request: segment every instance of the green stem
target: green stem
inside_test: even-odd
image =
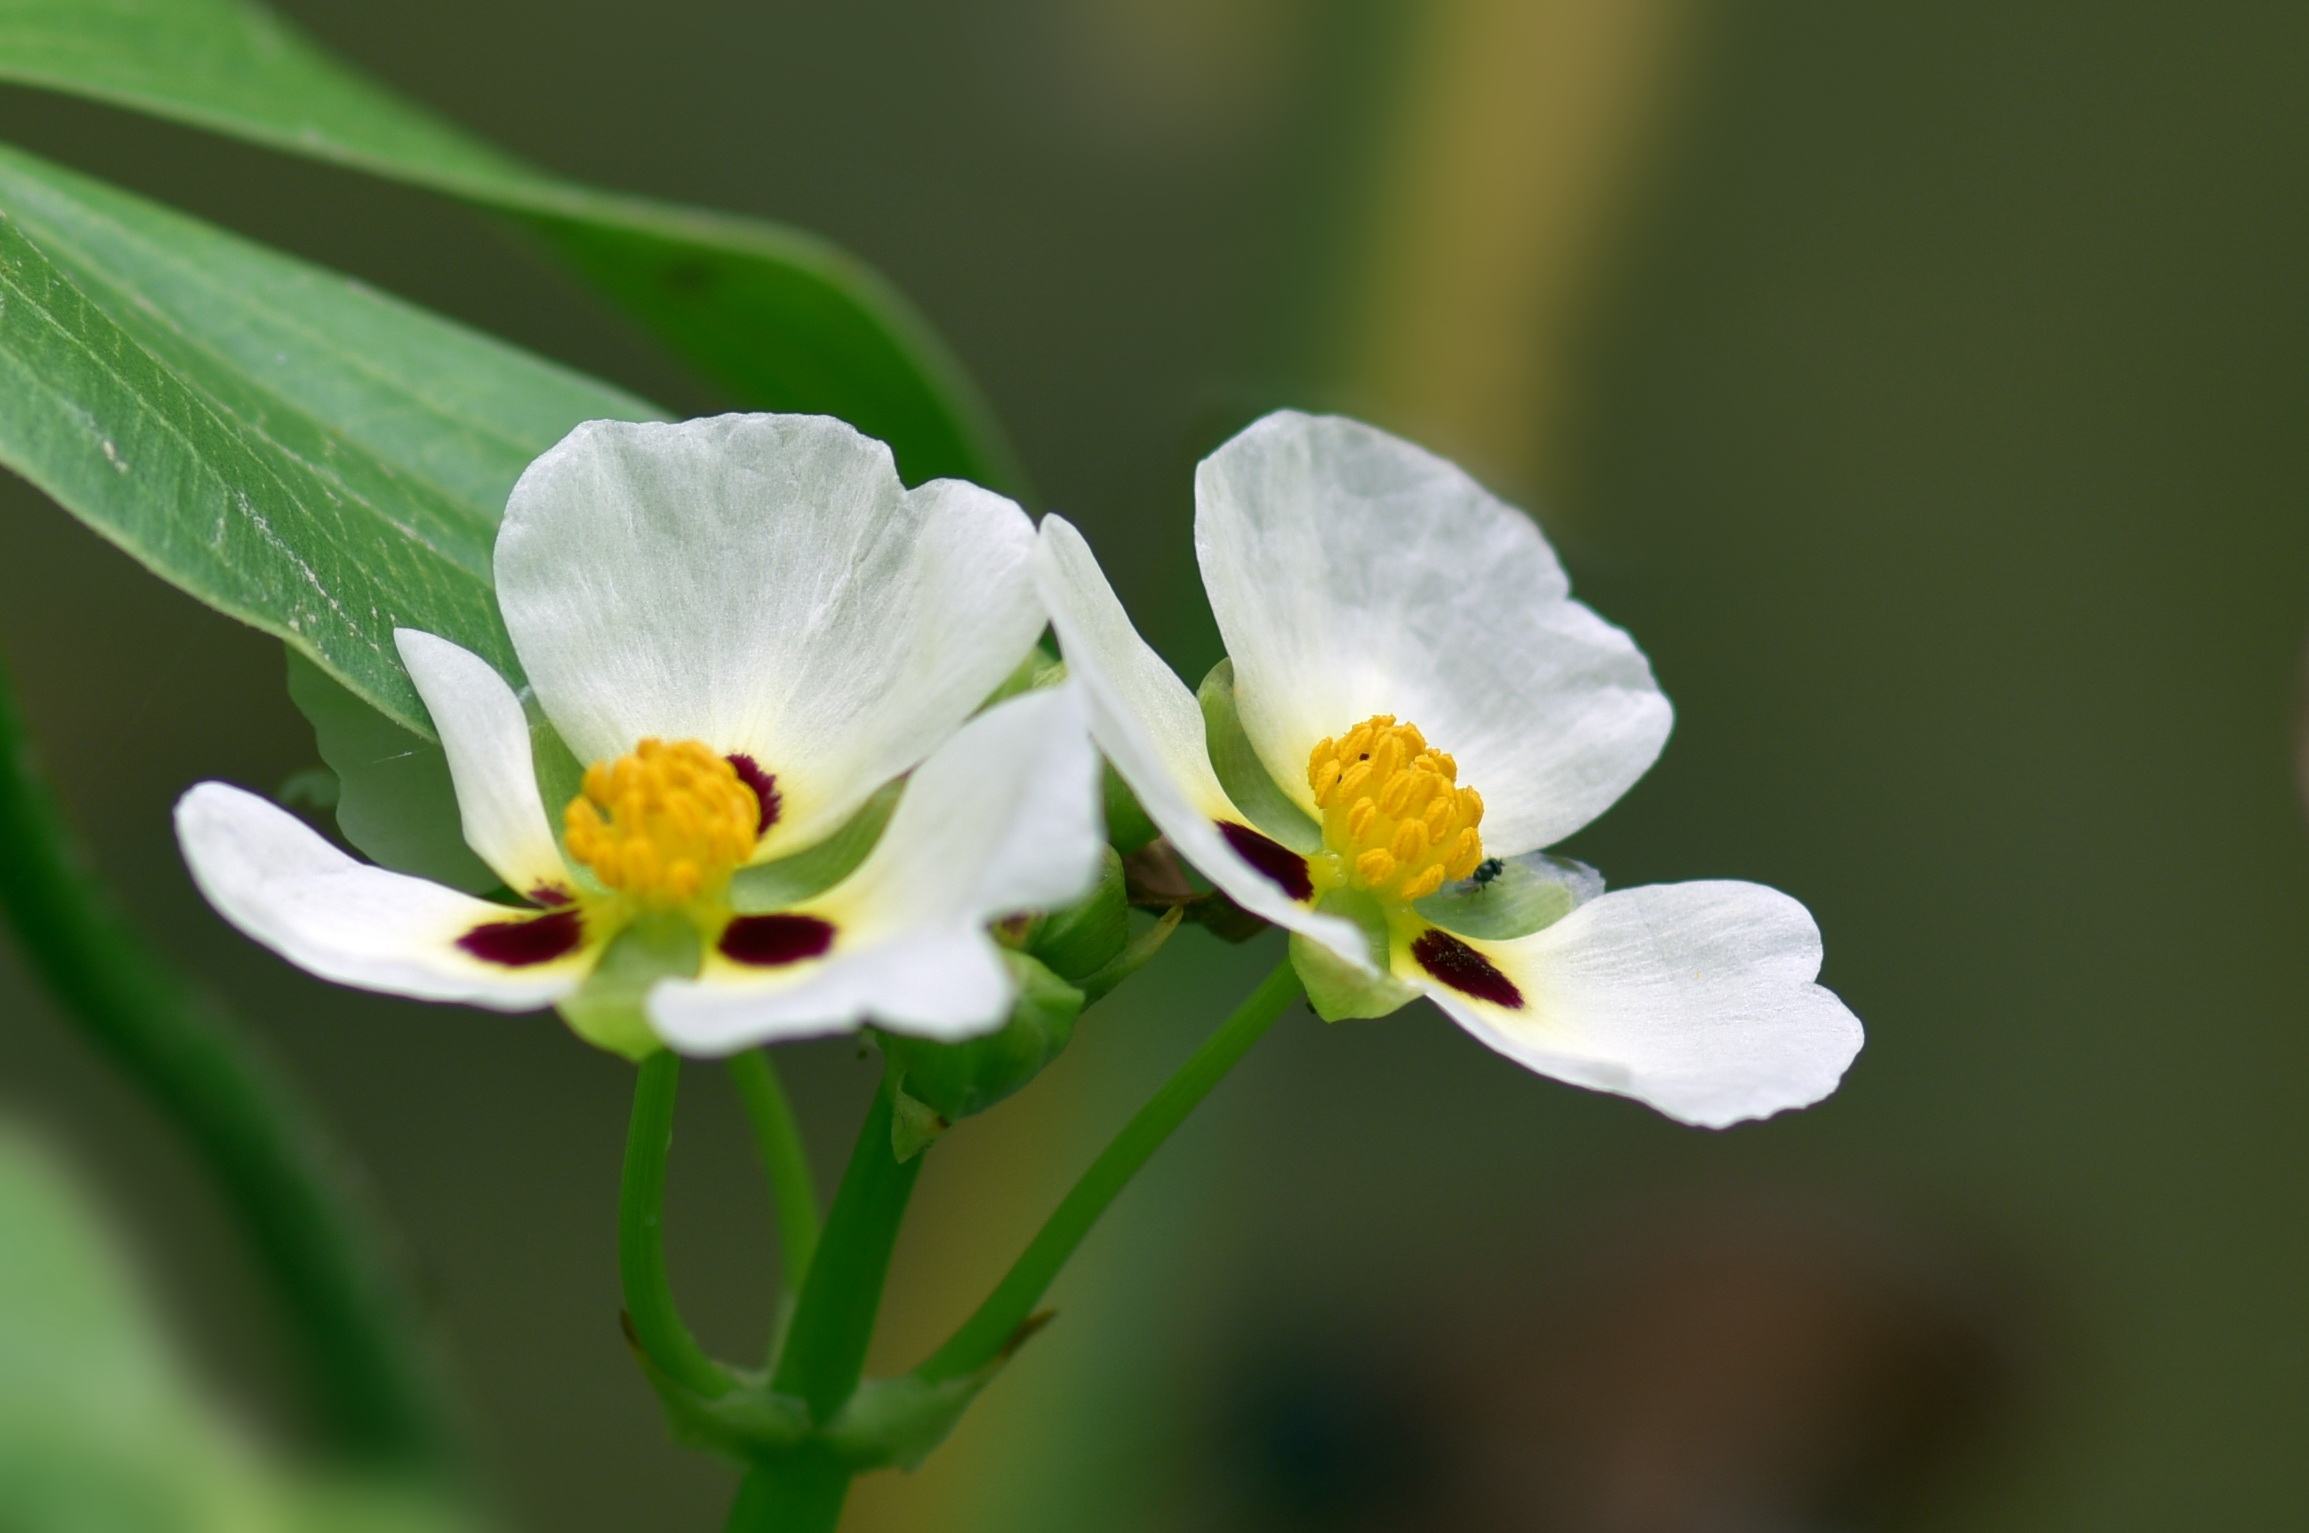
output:
[[[790,1332],[773,1376],[773,1390],[803,1399],[816,1423],[828,1423],[857,1386],[861,1374],[898,1230],[924,1158],[918,1154],[902,1164],[894,1156],[891,1134],[894,1085],[885,1078],[862,1125],[800,1295]]]
[[[852,1478],[850,1470],[831,1459],[805,1454],[751,1470],[744,1479],[725,1525],[726,1533],[835,1533]]]
[[[805,1400],[812,1420],[822,1427],[857,1389],[896,1238],[922,1162],[920,1154],[901,1164],[894,1155],[891,1136],[894,1083],[886,1076],[863,1122],[812,1260],[773,1372],[772,1390]],[[853,1472],[821,1451],[805,1450],[749,1471],[726,1523],[728,1533],[834,1533]]]
[[[662,1243],[662,1200],[680,1071],[679,1056],[662,1049],[639,1064],[621,1184],[618,1217],[619,1259],[626,1309],[635,1342],[660,1372],[677,1384],[707,1399],[726,1394],[734,1387],[731,1377],[701,1349],[679,1316],[668,1276]]]
[[[787,1096],[767,1051],[755,1048],[730,1057],[727,1067],[753,1126],[761,1159],[773,1194],[785,1285],[789,1294],[798,1294],[805,1282],[819,1236],[819,1214],[807,1152]]]
[[[1029,1320],[1036,1304],[1106,1208],[1209,1091],[1231,1070],[1303,990],[1296,971],[1287,960],[1276,968],[1157,1092],[1088,1168],[992,1293],[952,1337],[916,1370],[917,1376],[932,1383],[974,1373],[998,1360]]]
[[[149,950],[94,874],[39,773],[4,675],[0,672],[0,900],[28,959],[68,1018],[181,1135],[240,1227],[284,1315],[324,1438],[342,1453],[421,1471],[445,1471],[456,1466],[459,1418],[432,1333],[362,1182],[304,1099],[243,1029]]]

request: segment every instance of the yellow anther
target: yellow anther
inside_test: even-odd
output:
[[[1437,843],[1443,842],[1457,807],[1455,796],[1447,794],[1432,795],[1422,818],[1430,840]]]
[[[1408,902],[1424,898],[1436,892],[1445,880],[1445,869],[1439,865],[1431,865],[1422,873],[1405,883],[1400,890],[1400,897]]]
[[[1398,770],[1388,775],[1378,794],[1379,808],[1391,817],[1400,817],[1406,812],[1416,779],[1410,771]]]
[[[1448,785],[1440,775],[1431,770],[1417,770],[1419,763],[1415,761],[1413,773],[1408,774],[1411,786],[1406,798],[1406,813],[1423,818],[1431,805],[1439,796],[1449,798]]]
[[[1383,780],[1391,779],[1404,767],[1408,753],[1400,733],[1391,732],[1379,739],[1370,756],[1373,772]]]
[[[652,737],[615,762],[596,762],[585,771],[581,792],[565,809],[565,837],[570,854],[594,872],[607,887],[649,908],[674,908],[716,892],[752,852],[759,828],[761,800],[726,759],[695,739],[668,744]]]
[[[1411,901],[1436,893],[1446,882],[1469,877],[1484,858],[1481,838],[1482,798],[1472,789],[1459,786],[1456,759],[1430,747],[1417,727],[1381,714],[1317,745],[1309,758],[1308,783],[1322,813],[1325,844],[1340,860],[1354,885],[1392,900]]]

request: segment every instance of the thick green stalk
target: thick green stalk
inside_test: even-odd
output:
[[[662,1049],[639,1064],[621,1184],[618,1214],[619,1260],[626,1310],[635,1342],[660,1372],[693,1393],[712,1399],[727,1393],[735,1386],[729,1375],[702,1350],[680,1317],[667,1273],[662,1240],[662,1201],[680,1072],[679,1056]]]
[[[862,1125],[799,1298],[790,1332],[772,1378],[775,1391],[803,1399],[818,1424],[829,1422],[856,1387],[861,1374],[897,1234],[924,1158],[921,1154],[899,1163],[892,1150],[893,1085],[885,1078]]]
[[[918,1376],[933,1382],[969,1375],[997,1361],[1030,1319],[1036,1304],[1106,1208],[1186,1117],[1302,993],[1300,978],[1287,960],[1273,971],[1128,1123],[1086,1171],[987,1299],[944,1346],[916,1370]]]
[[[775,1392],[803,1399],[817,1425],[830,1422],[859,1384],[895,1241],[924,1157],[898,1162],[891,1146],[893,1083],[885,1078],[864,1121],[811,1262],[771,1382]],[[753,1469],[744,1480],[726,1526],[730,1533],[832,1533],[838,1523],[852,1473],[827,1454],[807,1451]]]
[[[797,1295],[805,1282],[819,1236],[819,1214],[807,1152],[786,1093],[766,1051],[754,1048],[730,1057],[727,1067],[750,1119],[773,1197],[786,1291]]]
[[[243,1029],[148,949],[95,876],[40,775],[4,674],[0,674],[0,898],[27,958],[68,1018],[179,1133],[237,1222],[282,1311],[318,1425],[334,1448],[349,1455],[427,1473],[454,1467],[459,1420],[432,1333],[361,1181],[301,1096]]]
[[[853,1475],[849,1469],[828,1457],[807,1453],[747,1473],[725,1524],[726,1533],[835,1533]]]

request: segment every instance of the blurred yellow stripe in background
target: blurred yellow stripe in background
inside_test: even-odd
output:
[[[1325,391],[1349,409],[1457,459],[1504,493],[1527,499],[1554,486],[1553,448],[1564,422],[1577,332],[1673,78],[1699,0],[1414,0],[1381,88],[1395,102],[1372,165],[1333,333],[1343,338]],[[1076,1331],[1146,1305],[1112,1334],[1041,1343],[919,1475],[868,1475],[855,1487],[844,1533],[1038,1533],[1059,1527],[1155,1529],[1183,1514],[1159,1487],[1178,1448],[1177,1378],[1199,1366],[1174,1352],[1200,1292],[1166,1291],[1162,1273],[1222,1260],[1210,1222],[1173,1189],[1139,1188],[1059,1289]],[[1123,1069],[1109,1034],[1142,1030],[1164,1011],[1160,981],[1141,985],[1085,1023],[1086,1034],[1042,1083],[940,1144],[894,1267],[875,1364],[897,1369],[927,1351],[989,1286],[1079,1165],[1161,1075],[1153,1058]],[[1160,53],[1161,71],[1142,58],[1132,81],[1168,80],[1188,114],[1210,109],[1210,93],[1195,84],[1193,61],[1233,78],[1245,35],[1273,36],[1218,7],[1089,0],[1110,48],[1123,38]],[[1185,1012],[1222,1015],[1232,996],[1190,985]],[[1302,47],[1325,20],[1319,7],[1289,5]],[[1139,1270],[1142,1292],[1101,1301]],[[1157,1256],[1185,1242],[1203,1261]],[[1222,1176],[1223,1161],[1203,1156],[1196,1171]]]
[[[1653,128],[1668,102],[1699,0],[1428,0],[1419,9],[1399,124],[1379,165],[1365,269],[1350,316],[1342,385],[1348,408],[1462,463],[1506,493],[1526,496],[1555,487],[1558,444],[1573,397],[1572,366],[1580,322],[1597,287]]]

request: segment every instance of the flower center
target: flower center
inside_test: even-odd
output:
[[[1431,895],[1446,881],[1468,877],[1485,858],[1479,831],[1484,802],[1473,788],[1456,786],[1457,766],[1452,756],[1430,748],[1417,727],[1380,714],[1358,725],[1342,738],[1325,738],[1311,753],[1307,777],[1322,815],[1325,845],[1339,858],[1353,887],[1407,903]]]
[[[756,846],[764,799],[730,761],[695,739],[668,743],[650,737],[616,762],[597,762],[586,770],[581,792],[565,810],[566,844],[571,855],[592,870],[605,886],[648,909],[668,909],[686,905],[720,888]]]

